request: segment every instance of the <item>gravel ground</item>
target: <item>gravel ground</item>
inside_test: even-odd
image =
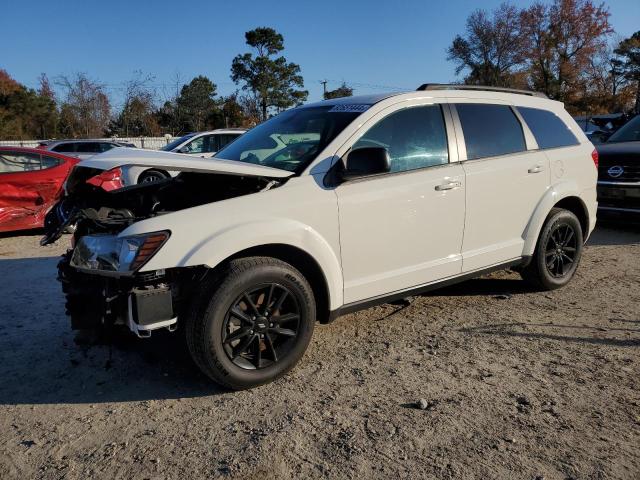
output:
[[[63,311],[63,300],[55,275],[56,256],[65,249],[64,240],[52,247],[39,248],[37,235],[0,237],[0,274],[3,284],[0,299],[0,478],[369,478],[638,479],[640,474],[640,227],[606,226],[593,233],[576,278],[568,287],[551,293],[530,291],[515,273],[503,272],[419,297],[406,307],[386,305],[340,318],[332,325],[318,326],[306,356],[293,372],[275,383],[250,391],[233,393],[220,390],[196,371],[177,335],[155,334],[150,340],[119,340],[116,346],[78,347]]]

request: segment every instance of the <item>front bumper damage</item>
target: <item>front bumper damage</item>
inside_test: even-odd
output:
[[[116,326],[125,326],[138,337],[145,338],[151,336],[152,331],[165,328],[171,331],[176,330],[179,310],[182,303],[180,286],[185,277],[178,272],[157,271],[129,276],[114,277],[79,271],[70,265],[72,249],[62,257],[58,265],[58,279],[61,283],[66,299],[66,313],[70,316],[72,328],[77,330],[109,328]]]

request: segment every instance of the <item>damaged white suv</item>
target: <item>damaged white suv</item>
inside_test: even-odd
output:
[[[246,133],[209,160],[170,153],[116,149],[79,164],[68,179],[65,198],[47,216],[45,244],[56,240],[67,224],[77,223],[73,247],[58,265],[73,328],[125,325],[138,336],[147,336],[157,328],[184,328],[192,356],[204,373],[224,386],[240,390],[272,381],[293,367],[306,350],[316,322],[326,323],[345,313],[409,296],[498,269],[513,268],[542,290],[563,287],[575,274],[584,244],[596,222],[596,156],[592,144],[560,104],[532,92],[426,84],[414,92],[330,100],[286,111]],[[120,169],[133,165],[181,172],[177,177],[123,188]]]

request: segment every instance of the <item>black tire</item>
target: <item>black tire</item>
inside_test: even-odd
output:
[[[148,183],[163,180],[169,178],[169,174],[160,170],[149,169],[143,172],[139,175],[138,180],[138,184],[144,183]]]
[[[529,265],[521,271],[521,277],[537,288],[543,290],[553,290],[564,286],[573,278],[579,263],[582,254],[584,239],[581,225],[575,214],[567,210],[554,207],[549,214],[539,236],[533,257]]]
[[[302,357],[311,339],[315,322],[315,301],[311,287],[302,274],[289,264],[270,257],[249,257],[231,261],[225,269],[203,283],[194,297],[192,307],[186,318],[185,333],[189,350],[194,361],[205,375],[224,387],[237,390],[255,387],[272,381],[288,372]],[[283,314],[286,309],[297,310],[297,321],[295,313]],[[252,320],[249,311],[255,311],[259,316]],[[242,347],[247,341],[251,343],[242,351]],[[249,302],[244,300],[246,293],[250,298]],[[242,310],[243,303],[248,310]]]

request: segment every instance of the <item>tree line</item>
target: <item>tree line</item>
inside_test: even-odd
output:
[[[285,38],[272,28],[259,27],[244,34],[249,51],[234,57],[231,66],[231,78],[239,89],[226,97],[218,94],[217,84],[202,74],[185,83],[176,77],[175,89],[159,103],[153,77],[138,70],[123,86],[122,107],[114,110],[105,85],[83,73],[57,77],[52,81],[44,74],[40,75],[38,88],[29,88],[17,82],[5,71],[0,69],[0,139],[16,139],[118,136],[122,137],[180,135],[187,132],[226,127],[250,127],[279,112],[305,102],[308,96],[299,65],[288,61],[283,55]],[[463,75],[463,83],[529,89],[544,92],[551,98],[564,102],[567,109],[574,115],[622,112],[640,113],[640,31],[625,39],[617,38],[609,21],[610,13],[604,4],[596,5],[590,0],[551,0],[550,3],[536,3],[524,9],[506,1],[493,11],[477,9],[467,18],[465,31],[455,37],[447,50],[447,59],[455,63],[456,75]],[[337,89],[324,91],[324,98],[335,98],[353,95],[353,88],[343,82]]]
[[[627,39],[616,39],[609,19],[610,13],[604,4],[596,5],[590,0],[554,0],[550,3],[535,3],[525,9],[507,1],[491,12],[481,9],[476,10],[467,18],[465,32],[455,37],[447,52],[449,60],[455,62],[457,74],[464,73],[463,83],[529,89],[543,92],[553,99],[564,102],[567,109],[574,115],[622,112],[640,113],[640,30]]]

